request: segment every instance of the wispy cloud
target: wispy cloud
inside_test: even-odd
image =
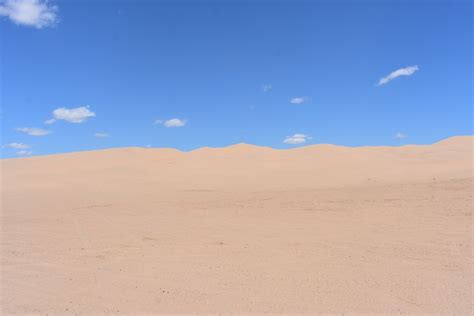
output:
[[[264,84],[262,87],[262,91],[264,92],[268,92],[272,90],[273,88],[272,84],[271,84],[267,83],[269,84]]]
[[[106,138],[111,136],[107,133],[95,133],[94,136],[98,138]]]
[[[43,136],[47,135],[51,133],[51,131],[40,129],[42,128],[27,127],[24,127],[20,128],[16,128],[16,130],[27,134],[31,136]]]
[[[63,120],[72,123],[81,123],[85,122],[88,118],[97,116],[96,114],[89,110],[89,106],[80,106],[82,107],[73,108],[67,109],[69,108],[62,107],[54,110],[53,113],[54,119],[51,119],[44,122],[47,124],[51,124],[58,120]]]
[[[419,68],[416,64],[415,66],[411,66],[399,69],[392,72],[388,75],[387,76],[380,79],[377,85],[378,86],[380,86],[386,84],[392,80],[398,77],[403,76],[410,76],[414,74],[415,72],[419,70]]]
[[[304,134],[295,134],[291,136],[287,136],[283,141],[283,143],[288,144],[295,145],[299,144],[303,144],[312,138],[308,135]]]
[[[167,128],[174,127],[182,127],[186,125],[187,121],[187,120],[176,118],[172,118],[174,119],[164,120],[166,121],[161,120],[157,120],[153,123],[156,124],[160,124]]]
[[[407,138],[407,135],[403,133],[399,132],[397,132],[394,136],[395,139],[402,139]]]
[[[4,148],[21,149],[27,149],[31,147],[30,145],[22,143],[18,143],[15,142],[11,143],[3,145]]]
[[[32,154],[34,152],[27,150],[19,150],[21,151],[17,151],[16,154],[22,156],[28,156]]]
[[[306,97],[295,97],[290,100],[290,103],[295,104],[301,104],[307,101],[309,99]]]
[[[58,19],[57,14],[58,9],[56,5],[51,5],[48,1],[44,0],[6,0],[0,2],[0,16],[4,16],[8,18],[16,24],[21,25],[35,27],[39,29],[46,27],[52,26],[57,23]]]
[[[45,123],[43,124],[50,125],[56,122],[56,119],[52,118],[53,119],[49,119],[43,122]]]

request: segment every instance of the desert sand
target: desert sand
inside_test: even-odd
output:
[[[1,160],[1,307],[4,314],[49,313],[108,314],[115,313],[142,314],[165,313],[311,313],[445,314],[472,315],[473,138],[463,135],[425,146],[377,147],[343,147],[331,145],[315,145],[286,150],[240,144],[224,148],[202,148],[188,153],[170,149],[124,148],[15,159]]]

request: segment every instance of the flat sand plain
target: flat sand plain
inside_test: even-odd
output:
[[[170,149],[125,148],[6,160],[1,160],[1,307],[4,314],[48,313],[71,314],[239,313],[442,314],[471,315],[473,299],[472,213],[473,209],[473,136],[451,138],[428,146],[376,147],[351,148],[328,145],[316,145],[287,150],[280,150],[243,144],[222,148],[204,148],[185,153]]]

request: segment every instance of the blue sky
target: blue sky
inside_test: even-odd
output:
[[[35,155],[126,146],[172,147],[188,150],[203,146],[224,146],[240,142],[283,148],[312,144],[329,143],[352,146],[379,145],[426,144],[451,136],[472,134],[472,1],[143,1],[69,1],[5,0],[0,5],[2,156]]]

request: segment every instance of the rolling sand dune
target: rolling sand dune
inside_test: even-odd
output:
[[[329,145],[319,145],[283,150],[241,144],[223,148],[203,148],[186,153],[171,149],[126,148],[17,159],[2,160],[1,213],[1,305],[4,313],[130,313],[292,313],[355,313],[472,314],[473,136],[451,138],[429,146],[367,147],[348,148]]]

